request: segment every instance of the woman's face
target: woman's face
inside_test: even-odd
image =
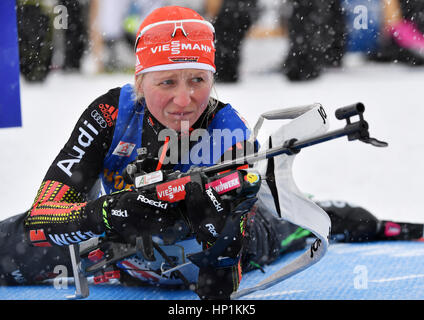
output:
[[[212,72],[198,69],[183,69],[181,70],[158,71],[145,73],[141,82],[137,90],[143,94],[148,109],[155,118],[163,125],[173,130],[180,131],[182,122],[187,120],[190,127],[198,120],[200,116],[207,107],[213,82],[213,77]],[[185,123],[184,127],[188,126]]]

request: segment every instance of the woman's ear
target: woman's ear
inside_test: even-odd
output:
[[[137,99],[138,100],[144,96],[144,92],[142,84],[143,82],[143,74],[139,74],[141,75],[137,75],[135,81],[135,91]]]
[[[136,83],[136,90],[141,93],[143,93],[142,82],[143,75],[141,74],[136,76],[136,80],[135,85]]]

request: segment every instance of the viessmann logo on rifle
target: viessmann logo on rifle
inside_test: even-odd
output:
[[[185,184],[191,181],[190,176],[186,176],[169,182],[158,185],[156,188],[158,198],[165,201],[174,202],[184,200],[185,196]],[[239,177],[237,172],[233,173],[211,182],[205,185],[205,189],[211,187],[219,194],[225,193],[229,191],[237,188],[241,186]]]
[[[190,175],[185,177],[181,178],[165,183],[158,185],[156,188],[158,198],[165,201],[173,202],[183,200],[185,197],[185,184],[191,181]]]

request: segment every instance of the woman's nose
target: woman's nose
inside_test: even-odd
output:
[[[191,101],[191,96],[190,89],[188,86],[181,84],[176,89],[174,99],[174,103],[179,106],[181,107],[185,107],[189,105]]]

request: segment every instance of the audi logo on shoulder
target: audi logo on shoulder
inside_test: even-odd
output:
[[[103,128],[103,129],[107,127],[107,123],[103,117],[100,114],[97,110],[93,110],[91,113],[92,118],[98,123],[101,128]]]

